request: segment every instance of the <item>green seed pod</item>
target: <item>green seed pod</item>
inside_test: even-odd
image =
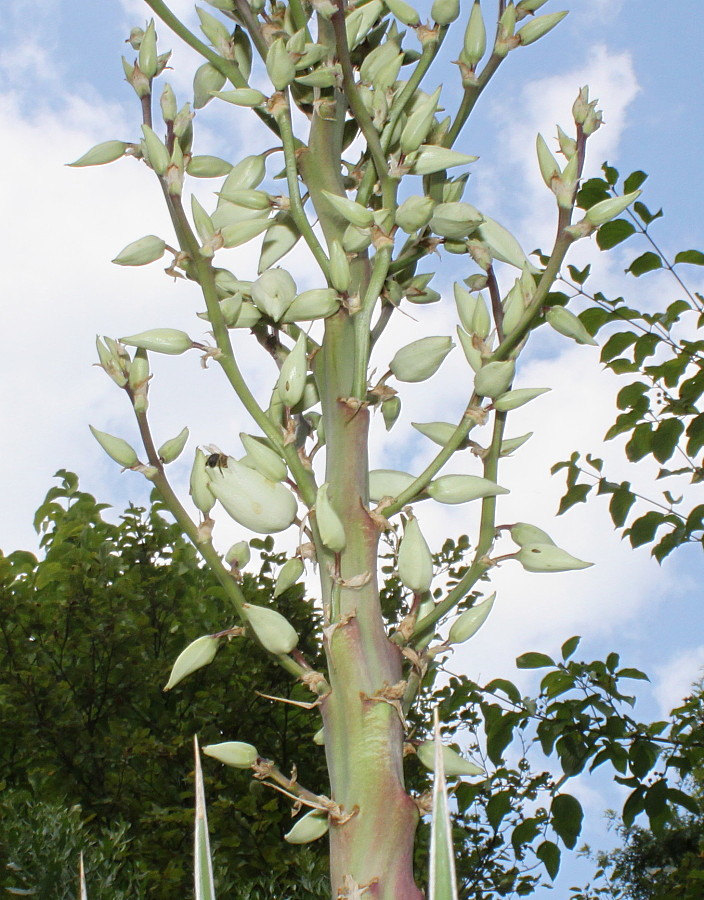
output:
[[[307,355],[307,337],[305,332],[301,332],[294,346],[282,364],[277,385],[277,389],[280,397],[286,407],[295,407],[302,399],[306,384],[308,364]]]
[[[243,609],[248,621],[261,644],[267,651],[275,655],[284,655],[290,653],[298,644],[298,634],[288,620],[278,612],[270,608],[244,603]]]
[[[189,436],[189,429],[185,426],[180,433],[175,437],[165,442],[158,450],[158,455],[162,462],[167,464],[172,462],[179,457],[184,448]]]
[[[385,4],[395,17],[399,19],[404,25],[415,26],[420,23],[420,18],[418,12],[404,0],[385,0]]]
[[[251,549],[249,543],[243,540],[232,545],[226,553],[224,559],[227,564],[238,569],[243,569],[249,563],[251,556]]]
[[[510,527],[510,534],[513,541],[520,547],[537,544],[544,545],[554,545],[554,542],[547,533],[536,526],[526,523],[517,523]]]
[[[288,473],[286,465],[279,455],[263,441],[245,433],[240,433],[240,437],[248,458],[248,463],[267,478],[275,482],[283,481]]]
[[[322,193],[332,208],[343,218],[350,223],[360,228],[366,228],[371,227],[374,223],[374,219],[373,212],[365,207],[346,197],[323,190]]]
[[[496,398],[493,405],[496,410],[503,412],[509,411],[520,407],[550,390],[550,388],[541,388],[539,389],[514,389],[502,394]]]
[[[136,266],[145,265],[161,258],[165,252],[166,246],[165,242],[160,238],[154,235],[148,235],[131,243],[124,247],[112,261],[115,264],[129,266]]]
[[[381,410],[385,426],[387,432],[390,431],[400,415],[401,409],[401,401],[399,397],[395,396],[382,401]]]
[[[527,267],[531,273],[538,273],[537,269],[530,263],[520,245],[510,232],[493,219],[485,216],[484,221],[477,230],[480,239],[487,244],[493,257],[498,260],[515,266],[522,270]]]
[[[293,81],[296,75],[296,70],[294,61],[292,57],[288,52],[283,38],[276,38],[269,47],[266,58],[266,66],[270,79],[276,90],[282,91]]]
[[[263,105],[267,100],[267,96],[258,90],[250,88],[238,88],[233,90],[213,92],[212,96],[241,107],[252,108]]]
[[[479,0],[475,0],[470,15],[464,37],[464,42],[460,57],[462,62],[471,69],[475,68],[484,55],[486,48],[486,30]]]
[[[551,152],[540,132],[536,139],[536,146],[537,154],[541,175],[547,187],[553,190],[553,179],[561,177],[561,170],[559,164]]]
[[[379,502],[385,497],[395,498],[407,489],[415,481],[415,476],[401,471],[383,469],[371,470],[369,476],[369,489],[370,499],[375,502]]]
[[[398,226],[405,232],[409,234],[413,233],[419,229],[425,227],[431,220],[435,206],[435,202],[431,197],[417,196],[411,196],[404,201],[396,210],[395,221]]]
[[[459,17],[460,9],[460,0],[435,0],[431,9],[431,16],[436,23],[443,26],[449,25]]]
[[[351,224],[347,226],[342,238],[342,247],[347,252],[356,254],[361,253],[371,245],[372,239],[372,234],[371,229],[360,229]]]
[[[289,832],[284,835],[284,840],[292,844],[305,844],[316,840],[325,835],[329,829],[328,815],[314,810],[306,814],[297,820]]]
[[[508,390],[515,373],[515,362],[511,360],[486,363],[475,375],[474,388],[478,396],[496,398]]]
[[[406,523],[398,552],[398,576],[404,586],[418,594],[424,593],[430,589],[433,576],[433,564],[431,552],[421,532],[416,518],[410,517]]]
[[[518,449],[532,437],[533,431],[526,434],[515,438],[502,441],[500,449],[500,457],[507,457]]]
[[[97,144],[93,147],[82,156],[67,166],[73,167],[83,167],[106,164],[114,161],[124,156],[128,148],[133,145],[122,141],[115,140],[111,140]]]
[[[212,100],[214,93],[220,91],[225,84],[226,78],[221,72],[209,63],[206,62],[197,69],[193,80],[194,100],[193,106],[196,110],[203,108]]]
[[[483,769],[465,759],[449,747],[443,745],[442,750],[443,768],[447,777],[462,776],[473,776],[485,774]],[[421,743],[416,752],[422,764],[431,771],[435,771],[435,743],[432,739]]]
[[[462,328],[458,326],[457,331],[458,337],[467,361],[475,373],[480,371],[484,364],[484,360],[480,350],[474,344],[473,337],[465,332]]]
[[[431,229],[438,235],[453,239],[461,239],[474,232],[483,221],[483,217],[476,208],[469,204],[462,202],[439,203],[435,208],[430,223]]]
[[[474,162],[479,157],[467,155],[451,149],[436,145],[422,145],[413,157],[411,169],[412,173],[418,175],[427,175],[442,171],[449,168]]]
[[[295,557],[286,561],[282,567],[277,577],[274,588],[273,597],[275,599],[295,584],[304,572],[304,565],[301,559]]]
[[[137,455],[135,451],[127,442],[122,439],[96,429],[92,426],[89,426],[91,432],[101,446],[112,459],[124,468],[131,468],[139,463]]]
[[[282,317],[280,322],[285,323],[308,321],[326,317],[333,314],[340,308],[340,298],[338,292],[331,288],[309,290],[297,295]]]
[[[204,635],[189,644],[180,654],[173,665],[171,673],[167,683],[163,690],[166,691],[170,690],[191,673],[211,663],[215,657],[220,643],[220,638],[210,635]]]
[[[267,270],[252,284],[251,295],[254,304],[264,313],[275,321],[279,321],[283,314],[293,301],[296,295],[296,283],[285,269],[277,268]]]
[[[193,347],[193,342],[185,332],[176,329],[166,328],[153,329],[140,333],[120,338],[120,342],[127,346],[135,347],[140,349],[172,355],[178,355]]]
[[[256,470],[252,469],[228,456],[226,465],[206,466],[209,487],[216,498],[235,521],[247,528],[258,533],[268,534],[286,530],[293,523],[297,513],[297,505],[294,495],[283,484],[272,481]]]
[[[248,242],[269,228],[269,218],[257,218],[226,226],[220,229],[224,247],[229,248],[233,248],[239,246]]]
[[[389,366],[393,374],[399,381],[410,382],[418,382],[426,380],[436,373],[445,358],[455,345],[449,336],[432,336],[417,340],[397,351]]]
[[[207,458],[201,449],[197,449],[195,454],[194,463],[191,471],[189,492],[195,506],[201,512],[207,517],[215,502],[215,498],[209,486],[209,481],[206,464]]]
[[[493,606],[496,594],[494,593],[482,602],[466,610],[453,622],[448,635],[448,642],[454,644],[463,643],[471,637],[479,630],[486,620]]]
[[[332,239],[329,246],[330,262],[330,281],[334,289],[342,293],[346,293],[350,287],[352,278],[350,265],[347,255],[340,242]]]
[[[452,437],[457,429],[457,426],[451,423],[443,422],[432,422],[428,423],[411,423],[413,428],[440,446],[445,446]]]
[[[435,92],[421,103],[417,104],[413,111],[409,115],[400,137],[400,149],[405,155],[417,150],[425,140],[433,124],[442,88],[438,87]]]
[[[346,537],[343,524],[328,498],[328,483],[324,483],[319,487],[316,498],[315,511],[316,520],[321,539],[324,545],[335,553],[342,552],[346,543]]]
[[[201,749],[203,753],[229,766],[244,769],[252,767],[256,762],[259,757],[257,749],[252,744],[241,742],[229,741],[205,746]]]
[[[486,497],[491,497],[509,493],[509,490],[502,487],[490,480],[478,476],[468,475],[443,475],[431,482],[426,489],[428,495],[439,502],[447,504],[459,504]]]
[[[578,317],[564,307],[560,306],[550,307],[545,316],[547,323],[558,332],[573,339],[579,344],[598,346],[597,342],[589,333],[584,325]]]
[[[585,218],[588,223],[595,227],[604,224],[619,215],[641,195],[642,191],[638,190],[619,197],[614,197],[597,203],[586,211]]]
[[[233,167],[230,163],[218,157],[205,155],[191,157],[186,169],[187,173],[193,177],[203,178],[220,177],[228,175],[231,171]]]
[[[521,45],[525,46],[532,43],[545,35],[555,27],[568,13],[567,11],[562,11],[533,18],[516,33],[516,37],[520,39]]]
[[[553,544],[537,543],[539,544],[524,544],[515,557],[527,572],[562,572],[586,568],[592,566],[592,563],[583,561],[575,557]]]
[[[257,271],[261,274],[271,267],[290,251],[300,238],[300,233],[297,229],[289,213],[281,212],[276,215],[267,230],[262,245],[262,249]]]
[[[138,61],[139,69],[148,79],[152,79],[157,73],[157,43],[154,20],[150,19],[146,29],[142,35],[139,47]]]

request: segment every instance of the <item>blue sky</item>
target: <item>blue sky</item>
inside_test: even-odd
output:
[[[0,11],[0,116],[4,136],[0,156],[4,177],[2,334],[3,338],[3,458],[23,461],[0,480],[0,546],[7,550],[35,545],[30,520],[58,468],[77,470],[84,488],[120,509],[129,500],[144,501],[148,493],[137,475],[120,475],[89,436],[86,423],[133,438],[133,427],[122,397],[93,365],[95,333],[118,335],[163,325],[195,330],[193,294],[166,283],[159,269],[119,271],[108,262],[129,241],[150,232],[167,234],[168,224],[149,174],[129,160],[102,170],[78,171],[62,167],[99,140],[135,138],[138,112],[132,91],[124,82],[119,56],[133,51],[123,42],[131,25],[143,24],[149,12],[141,0],[103,2],[44,0],[39,16],[30,0],[6,0]],[[591,173],[606,159],[625,173],[640,168],[650,173],[644,202],[667,213],[655,232],[665,252],[704,246],[698,156],[704,143],[701,92],[701,4],[696,0],[667,4],[653,0],[552,0],[543,11],[571,8],[569,17],[545,40],[511,55],[480,104],[460,148],[479,155],[466,198],[514,230],[528,251],[547,243],[553,223],[551,200],[538,176],[533,149],[536,130],[552,137],[556,122],[569,127],[571,103],[581,85],[588,83],[604,109],[605,124],[588,151]],[[642,717],[659,716],[682,696],[704,662],[700,549],[682,551],[660,569],[643,549],[632,554],[613,532],[603,503],[578,508],[556,523],[552,520],[562,484],[548,475],[549,465],[575,449],[600,451],[616,475],[647,488],[652,472],[647,463],[628,469],[618,444],[600,444],[611,419],[618,380],[599,370],[598,352],[552,338],[531,349],[522,365],[520,386],[553,386],[546,400],[515,414],[515,435],[534,429],[537,436],[505,467],[506,521],[526,518],[562,537],[571,551],[598,564],[587,572],[543,577],[511,571],[498,575],[499,601],[486,628],[453,663],[477,676],[512,675],[512,658],[529,648],[553,652],[571,634],[584,634],[585,655],[596,656],[617,648],[625,661],[653,673],[653,687],[643,689]],[[196,443],[226,443],[247,425],[220,415],[231,402],[214,372],[197,373],[178,359],[158,364],[153,401],[155,426],[168,438],[189,423]],[[603,256],[585,241],[575,249],[575,262],[594,261],[595,286],[651,307],[677,294],[666,278],[625,279],[623,269],[637,248]],[[268,146],[260,131],[230,120],[213,104],[200,114],[197,151],[235,157]],[[408,426],[387,436],[377,427],[373,447],[376,462],[419,469],[429,450]],[[602,785],[577,787],[588,811],[588,840],[599,847],[606,841],[600,811],[619,800]],[[473,519],[462,511],[445,510],[426,519],[429,540],[439,547],[444,530],[471,530]],[[452,321],[448,303],[418,313],[419,325],[403,324],[401,337],[408,341]],[[175,71],[168,77],[185,100],[194,59],[160,28],[162,45],[174,48]],[[407,406],[416,422],[449,417],[437,414],[438,391],[410,390]],[[462,401],[451,385],[465,377],[457,350],[445,367],[450,386],[444,395],[451,409]],[[444,82],[443,101],[449,108],[456,96],[456,68],[433,69],[433,85]],[[301,287],[314,287],[306,260],[295,257],[286,263]],[[458,274],[451,259],[438,278],[445,294]],[[259,360],[243,353],[251,376],[261,380]],[[252,260],[240,253],[235,259],[245,277]],[[702,289],[700,273],[686,273],[692,286]],[[176,475],[183,487],[188,469]]]

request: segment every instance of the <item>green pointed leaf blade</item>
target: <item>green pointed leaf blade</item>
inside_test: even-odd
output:
[[[197,736],[194,740],[195,768],[195,818],[194,841],[194,878],[195,900],[216,900],[212,863],[208,831],[204,785]]]
[[[80,900],[88,900],[87,886],[86,884],[83,853],[82,850],[80,854],[79,869]]]
[[[430,851],[429,900],[458,900],[451,821],[448,803],[448,797],[444,771],[442,745],[440,733],[438,712],[436,707],[435,714],[434,741],[435,755]]]

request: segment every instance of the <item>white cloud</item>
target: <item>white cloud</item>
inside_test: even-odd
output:
[[[679,706],[684,698],[691,694],[693,684],[704,676],[704,643],[696,646],[679,650],[662,665],[656,667],[653,680],[655,685],[654,694],[662,716],[667,716],[673,708]]]

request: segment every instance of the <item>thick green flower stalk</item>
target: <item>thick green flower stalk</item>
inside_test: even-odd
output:
[[[202,36],[192,33],[161,0],[145,0],[155,17],[203,57],[190,99],[178,101],[169,83],[159,88],[169,56],[157,43],[155,19],[129,35],[134,54],[124,61],[126,77],[138,96],[143,119],[131,142],[107,140],[76,161],[75,166],[104,164],[129,155],[151,169],[167,203],[175,236],[139,236],[113,259],[119,265],[140,266],[168,257],[168,273],[190,279],[202,294],[213,343],[205,346],[169,326],[98,344],[100,364],[133,404],[144,448],[94,429],[98,442],[119,465],[146,475],[218,578],[233,606],[234,619],[218,635],[203,635],[177,659],[167,689],[243,639],[255,640],[311,691],[311,717],[320,715],[330,783],[329,795],[318,795],[256,752],[256,735],[246,744],[227,741],[204,750],[221,763],[252,769],[254,777],[289,797],[300,813],[286,839],[298,843],[329,836],[332,897],[414,900],[423,896],[413,877],[416,823],[433,808],[447,819],[443,778],[480,777],[483,770],[438,742],[414,743],[405,722],[436,656],[475,634],[497,602],[483,587],[495,566],[517,559],[527,571],[563,571],[588,565],[555,545],[550,536],[528,524],[511,528],[516,552],[494,556],[500,460],[529,439],[505,437],[507,414],[545,391],[522,383],[519,357],[531,332],[544,323],[580,344],[593,340],[572,311],[550,305],[550,290],[571,244],[620,212],[636,194],[600,204],[575,223],[573,212],[588,136],[600,125],[600,115],[584,87],[575,105],[572,137],[560,130],[561,163],[539,137],[537,165],[556,200],[556,233],[552,251],[536,266],[504,226],[463,198],[474,157],[466,122],[490,79],[507,57],[549,33],[566,13],[534,14],[545,0],[475,4],[435,0],[428,21],[404,0],[292,0],[284,2],[209,0],[214,12],[198,9]],[[149,358],[152,353],[181,354],[195,349],[220,368],[240,402],[241,449],[196,447],[189,488],[195,517],[171,486],[166,467],[187,450],[187,428],[157,446],[148,421]],[[430,463],[418,474],[368,469],[369,417],[378,409],[391,429],[400,417],[402,386],[432,378],[452,351],[466,356],[467,405],[459,421],[415,424],[438,448]],[[480,528],[467,572],[437,603],[430,591],[436,574],[422,525],[425,504],[481,504]],[[270,607],[245,604],[238,577],[250,554],[245,541],[224,552],[212,541],[219,521],[228,517],[255,534],[284,533],[301,539],[281,572]],[[233,161],[191,153],[199,109],[211,102],[238,121],[250,116],[271,132],[274,150]],[[276,609],[276,596],[303,576],[304,568],[319,575],[326,669],[315,672],[297,647],[298,634]],[[457,335],[431,334],[398,348],[382,366],[369,364],[374,346],[412,305],[438,302],[457,310]],[[387,625],[380,605],[379,540],[386,533],[395,542],[397,574],[408,598],[404,619],[394,630]],[[230,337],[233,330],[247,331],[269,354],[270,405],[263,407],[243,375]],[[422,90],[450,28],[464,40],[452,84]],[[404,757],[415,752],[428,768],[445,768],[433,796],[410,796],[404,784]],[[449,897],[448,828],[438,820],[433,839],[431,895]],[[462,274],[450,299],[431,287],[433,275],[420,267],[436,256]],[[244,246],[259,254],[258,277],[246,281],[228,268],[229,249]],[[302,292],[284,265],[287,253],[306,253],[316,277]],[[190,194],[191,178],[217,178],[217,202],[205,207]],[[464,474],[443,474],[448,461],[469,445],[476,451],[476,469]],[[447,643],[433,643],[437,626],[452,619]],[[490,436],[483,446],[469,437],[474,429]]]

